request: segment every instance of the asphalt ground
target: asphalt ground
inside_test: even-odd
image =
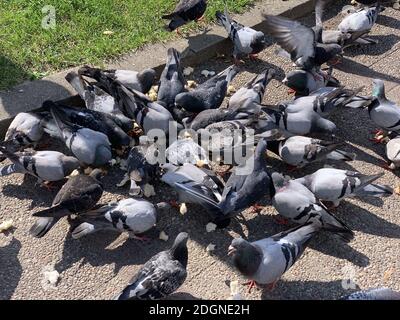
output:
[[[0,234],[0,299],[110,299],[123,289],[135,272],[154,254],[169,247],[179,232],[186,231],[190,234],[188,276],[184,285],[170,298],[181,299],[226,299],[230,297],[229,281],[245,281],[233,267],[226,250],[234,237],[245,236],[252,242],[289,228],[276,223],[273,218],[276,214],[267,197],[260,202],[265,208],[259,213],[244,211],[245,223],[234,222],[226,229],[206,233],[208,219],[202,208],[189,204],[187,213],[183,215],[174,209],[160,214],[160,220],[152,234],[155,239],[145,244],[129,238],[127,234],[101,232],[76,240],[72,239],[68,232],[69,226],[65,218],[59,222],[44,238],[36,239],[29,236],[28,231],[35,219],[31,214],[50,205],[57,191],[48,191],[40,187],[32,177],[16,174],[0,179],[0,223],[11,218],[15,227],[8,232]],[[354,290],[385,286],[400,291],[400,204],[398,194],[387,198],[350,199],[343,202],[335,212],[355,233],[355,239],[347,246],[324,232],[313,239],[301,258],[282,278],[273,291],[255,289],[249,294],[244,286],[239,290],[244,299],[335,299]],[[351,89],[365,84],[364,94],[371,93],[371,77],[385,80],[388,98],[400,102],[400,43],[400,12],[388,7],[381,15],[371,34],[380,44],[347,50],[343,64],[334,69],[334,76]],[[381,166],[385,158],[384,146],[369,141],[370,133],[374,128],[365,110],[339,109],[330,117],[339,127],[338,137],[348,142],[344,150],[357,153],[357,159],[349,163],[329,162],[330,166],[373,174],[384,171]],[[248,61],[232,84],[237,89],[245,83],[255,74],[268,67],[276,69],[276,78],[268,86],[264,101],[270,104],[289,99],[287,88],[280,83],[285,73],[292,68],[290,63],[274,55],[275,46],[270,46],[259,55],[259,60],[255,62]],[[116,184],[122,179],[123,172],[115,166],[103,180],[105,188],[101,203],[120,200],[128,197],[128,187],[117,188]],[[188,78],[200,82],[206,80],[200,74],[203,69],[220,71],[232,62],[223,56],[196,67],[194,74]],[[309,166],[294,173],[289,173],[284,165],[272,155],[270,162],[276,170],[298,177],[311,173],[326,165],[322,163]],[[176,194],[167,186],[160,183],[155,185],[156,195],[149,200],[155,203],[165,200],[176,199]],[[385,175],[376,182],[396,187],[399,183],[398,173],[385,171]],[[44,283],[44,271],[53,268],[59,272],[60,277],[56,286]],[[331,17],[326,23],[326,27],[336,27],[341,17]],[[158,239],[158,233],[163,230],[170,237],[167,242]],[[328,14],[335,15],[344,2],[339,2]],[[310,25],[313,23],[313,15],[302,20]],[[211,254],[206,249],[209,244],[217,245]],[[58,143],[50,147],[63,150]]]

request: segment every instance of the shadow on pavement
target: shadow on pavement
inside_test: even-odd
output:
[[[19,252],[21,248],[21,242],[13,237],[11,241],[5,246],[0,248],[0,289],[0,300],[7,300],[11,299],[15,289],[18,285],[22,274],[22,267],[18,257]]]

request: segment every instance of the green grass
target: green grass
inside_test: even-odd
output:
[[[105,61],[140,47],[146,43],[169,39],[174,36],[164,30],[163,25],[167,22],[160,17],[174,8],[177,0],[10,0],[0,0],[0,90],[8,88],[25,80],[29,79],[33,80],[61,69],[84,64],[91,64],[102,65]],[[41,10],[46,5],[53,5],[56,10],[56,27],[52,29],[45,29],[40,25],[45,14]],[[255,0],[227,0],[230,12],[239,12]],[[224,6],[224,0],[209,0],[207,15],[207,20],[213,19],[216,10],[221,10]],[[109,36],[104,31],[113,31]],[[194,28],[193,24],[188,28]]]

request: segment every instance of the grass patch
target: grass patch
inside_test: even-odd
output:
[[[0,24],[1,28],[0,37],[0,90],[9,88],[25,80],[39,78],[49,73],[66,68],[86,64],[102,65],[104,61],[128,52],[150,42],[168,39],[175,36],[162,29],[166,21],[161,19],[162,15],[172,10],[178,0],[11,0],[0,0]],[[46,14],[42,12],[42,8],[47,5],[52,5],[55,9],[55,29],[46,29],[42,28],[42,21]],[[209,0],[207,12],[207,21],[212,20],[216,11],[224,8],[224,0]],[[227,0],[230,12],[240,12],[255,0]],[[111,34],[104,34],[105,31],[111,31]]]

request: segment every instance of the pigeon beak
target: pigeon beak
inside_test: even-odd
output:
[[[229,256],[233,255],[236,251],[236,248],[232,247],[234,246],[229,246],[228,251],[228,256]]]

